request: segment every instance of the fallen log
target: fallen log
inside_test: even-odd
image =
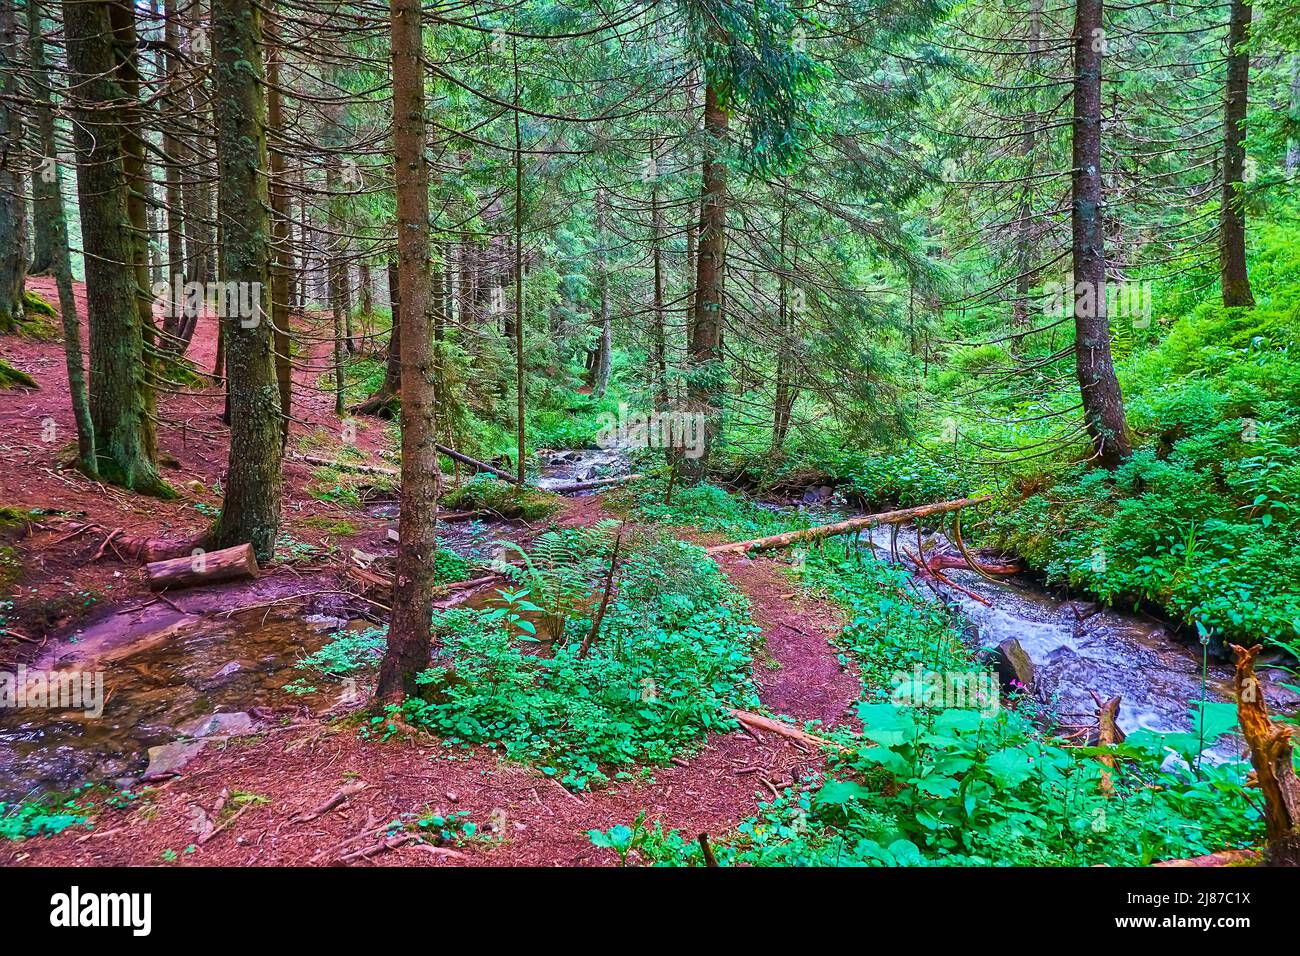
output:
[[[260,571],[252,545],[248,543],[215,551],[203,551],[183,557],[153,562],[146,565],[146,575],[150,589],[179,588],[245,578],[255,578]]]
[[[435,445],[436,450],[450,458],[477,470],[477,471],[491,474],[509,483],[520,484],[518,476],[468,456],[442,445]]]
[[[860,517],[825,525],[744,541],[712,546],[706,549],[709,554],[732,553],[747,553],[785,548],[795,544],[836,536],[880,525],[895,524],[932,515],[954,512],[991,500],[991,494],[977,497],[958,499]]]
[[[1262,857],[1259,850],[1248,849],[1229,849],[1197,857],[1163,861],[1151,864],[1156,867],[1224,867],[1250,865],[1260,862]]]
[[[1255,645],[1249,649],[1229,644],[1237,659],[1234,680],[1241,731],[1248,745],[1258,787],[1264,798],[1264,814],[1266,826],[1265,862],[1270,865],[1300,866],[1300,782],[1293,764],[1293,727],[1275,722],[1270,718],[1261,683],[1254,671],[1254,662],[1263,645]]]
[[[302,454],[294,454],[292,458],[306,463],[322,467],[388,477],[400,477],[400,469],[395,468],[343,461]]]

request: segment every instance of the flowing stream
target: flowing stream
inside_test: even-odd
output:
[[[321,681],[319,690],[297,695],[285,690],[285,684],[311,675],[294,664],[324,645],[338,630],[363,624],[266,607],[232,614],[182,615],[159,604],[143,611],[108,613],[79,632],[71,642],[59,642],[29,666],[31,671],[76,669],[103,674],[103,709],[97,717],[77,708],[31,707],[0,710],[0,803],[45,791],[65,791],[87,780],[133,785],[147,769],[150,748],[201,737],[245,733],[265,709],[322,711],[334,706],[349,689]],[[1232,701],[1231,666],[1210,656],[1203,676],[1201,647],[1178,640],[1159,620],[1070,599],[1026,576],[990,581],[971,571],[946,570],[948,577],[980,598],[937,584],[987,648],[1014,639],[1032,663],[1036,693],[1050,722],[1065,726],[1090,723],[1097,708],[1092,695],[1122,698],[1118,724],[1126,733],[1142,727],[1159,731],[1194,730],[1188,708],[1205,693],[1209,700]],[[542,452],[541,488],[628,473],[627,453],[617,449]],[[505,536],[506,527],[448,526],[446,544],[466,553],[479,553],[485,535]],[[1267,698],[1275,709],[1295,710],[1300,697],[1279,685],[1286,674],[1263,667]],[[819,522],[853,510],[828,506],[829,489],[810,490],[809,516]],[[891,531],[882,526],[868,535],[877,555],[889,560]],[[1226,737],[1211,753],[1222,760],[1240,752],[1240,740]],[[764,505],[780,511],[802,510],[804,506],[784,503]],[[900,534],[900,543],[916,548],[909,528]],[[933,541],[941,551],[950,548],[941,536]],[[475,607],[491,595],[473,597]],[[913,577],[919,590],[930,586]]]

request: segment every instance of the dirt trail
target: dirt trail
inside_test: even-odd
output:
[[[0,844],[0,865],[145,865],[162,863],[173,851],[179,864],[228,865],[333,864],[344,842],[405,815],[466,810],[480,826],[499,821],[504,839],[470,845],[462,858],[436,857],[411,845],[389,851],[376,858],[385,865],[573,865],[614,863],[614,853],[592,847],[586,831],[632,823],[640,814],[690,835],[724,833],[800,775],[820,768],[824,759],[772,735],[713,735],[696,756],[596,793],[573,795],[535,770],[501,762],[488,748],[453,749],[425,736],[383,742],[360,739],[356,729],[311,721],[209,748],[177,778],[153,790],[151,811],[104,809],[94,831],[73,830],[53,838]],[[210,520],[195,503],[220,504],[209,490],[224,472],[228,432],[220,423],[220,389],[188,391],[161,396],[160,447],[175,460],[167,475],[187,496],[178,502],[153,502],[59,470],[57,457],[74,434],[60,344],[0,339],[0,355],[38,378],[40,391],[0,393],[0,503],[84,513],[105,527],[129,527],[133,533],[176,537],[194,535]],[[755,659],[755,677],[766,707],[797,719],[839,723],[858,694],[854,676],[843,672],[827,640],[838,628],[835,610],[821,602],[795,597],[793,586],[769,559],[727,558],[723,568],[749,598],[756,623],[764,629],[766,657]],[[91,563],[103,535],[89,534],[54,544],[66,532],[53,524],[24,541],[24,600],[35,603],[92,589],[120,608],[146,599],[139,569],[108,554]],[[339,518],[357,525],[359,537],[332,539],[340,547],[384,532],[388,522],[314,499],[303,490],[311,469],[286,463],[285,527],[297,540],[323,542],[313,518]],[[329,342],[315,338],[314,320],[302,317],[295,326],[312,344],[296,372],[294,437],[316,429],[339,432],[331,396],[314,387],[328,360]],[[181,598],[187,610],[197,611],[309,589],[319,570],[280,569],[239,590],[193,588]],[[226,788],[267,797],[198,850],[183,852],[196,841],[196,826]],[[293,823],[294,816],[322,805],[344,784],[358,779],[368,786],[342,806],[309,823]],[[561,522],[580,526],[606,517],[598,496],[570,499]],[[210,370],[216,345],[212,323],[201,322],[189,357]],[[381,423],[361,421],[357,444],[373,455],[386,441]],[[53,615],[40,631],[53,643],[76,626]],[[42,423],[49,417],[58,424],[58,441],[42,442]],[[32,287],[53,301],[55,292],[36,279]],[[16,645],[7,651],[40,651],[35,645]],[[203,490],[184,487],[191,478],[203,482]]]
[[[438,857],[411,845],[387,851],[374,860],[385,865],[587,865],[615,863],[614,853],[593,847],[586,831],[633,823],[639,814],[690,835],[724,833],[757,809],[758,802],[823,765],[823,757],[769,734],[759,740],[744,733],[711,736],[699,754],[632,782],[619,782],[598,793],[572,794],[534,770],[502,762],[486,748],[457,749],[422,736],[384,743],[360,739],[355,729],[307,723],[206,751],[179,777],[156,789],[152,813],[106,810],[93,832],[77,831],[0,847],[0,865],[145,865],[161,863],[170,849],[183,864],[236,865],[335,864],[346,841],[409,814],[468,812],[476,824],[499,824],[503,838],[465,846],[463,858]],[[835,724],[858,694],[854,678],[842,672],[826,638],[835,632],[835,613],[820,602],[794,597],[792,585],[770,561],[728,560],[726,571],[749,598],[776,670],[755,661],[763,702],[774,711]],[[223,789],[259,794],[270,801],[252,808],[235,825],[189,855],[181,852],[196,841],[195,828]],[[344,784],[359,780],[368,786],[345,805],[309,823],[293,823],[293,816],[323,804]],[[561,522],[586,526],[604,516],[598,497],[571,499]]]

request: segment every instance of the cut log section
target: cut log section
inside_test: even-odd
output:
[[[197,548],[193,554],[183,557],[153,562],[146,565],[146,574],[150,589],[180,588],[246,578],[254,578],[259,574],[259,569],[252,544],[243,544],[215,551],[205,551]]]
[[[785,548],[797,544],[845,534],[881,525],[896,524],[919,518],[958,511],[991,500],[991,494],[977,497],[958,499],[860,517],[826,525],[745,541],[712,546],[706,549],[709,554],[737,553],[741,554]]]

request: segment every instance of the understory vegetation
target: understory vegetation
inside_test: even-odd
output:
[[[819,729],[847,749],[830,753],[827,770],[785,788],[732,834],[714,838],[714,850],[721,865],[1142,865],[1163,859],[1189,857],[1252,843],[1261,822],[1246,785],[1246,764],[1201,762],[1200,752],[1237,725],[1234,704],[1195,704],[1192,718],[1203,734],[1135,732],[1120,747],[1072,746],[1040,730],[1033,707],[998,700],[998,682],[955,614],[919,588],[907,572],[843,541],[833,540],[796,554],[790,573],[801,586],[842,606],[848,621],[836,641],[842,656],[861,675],[860,734]],[[702,505],[714,516],[712,528],[738,539],[795,525],[717,488],[701,487],[677,499],[675,507],[646,502],[636,514],[671,524],[695,524]],[[664,829],[645,817],[590,835],[595,843],[658,865],[704,865],[702,851],[694,836]],[[963,707],[930,706],[925,697],[927,680],[953,674],[983,675],[973,686],[992,689],[992,695]],[[1113,757],[1113,770],[1098,760]]]
[[[721,707],[751,707],[757,702],[750,674],[760,632],[750,621],[745,600],[699,548],[656,533],[626,543],[619,564],[619,586],[590,641],[596,609],[591,592],[608,572],[614,525],[608,521],[591,529],[547,531],[524,556],[523,567],[509,566],[518,579],[512,587],[499,589],[479,607],[452,608],[435,614],[435,664],[419,677],[424,692],[399,709],[402,720],[434,732],[451,748],[486,745],[506,758],[534,765],[567,788],[579,790],[642,774],[699,744],[708,732],[732,728]],[[346,634],[301,664],[323,678],[339,678],[373,670],[384,650],[384,628]],[[371,731],[382,736],[394,731],[382,716]]]

